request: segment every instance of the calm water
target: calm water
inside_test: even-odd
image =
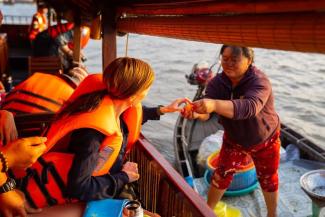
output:
[[[283,123],[287,124],[292,128],[316,143],[325,147],[325,55],[306,53],[290,52],[262,49],[255,49],[255,65],[264,71],[269,77],[272,83],[276,101],[276,108]],[[192,98],[197,88],[186,83],[185,74],[190,72],[193,65],[201,60],[206,60],[213,63],[217,57],[220,45],[146,36],[138,35],[130,35],[129,40],[128,55],[146,60],[151,64],[156,73],[156,80],[148,96],[145,100],[145,105],[149,105],[167,104],[178,97],[187,97]],[[177,118],[177,114],[168,114],[161,117],[161,121],[152,121],[144,125],[143,132],[148,139],[173,163],[174,158],[174,151],[172,146],[174,125]],[[88,59],[86,65],[90,72],[101,72],[101,41],[92,41],[84,51]],[[34,8],[28,5],[23,5],[19,6],[19,10],[10,6],[5,6],[0,3],[0,7],[4,15],[15,15],[23,13],[23,15],[29,15],[33,14]],[[126,37],[118,37],[118,56],[124,56]]]

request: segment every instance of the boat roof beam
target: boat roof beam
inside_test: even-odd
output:
[[[116,25],[116,10],[112,8],[108,8],[103,11],[102,15],[103,19],[102,25],[103,35],[102,47],[103,59],[103,72],[105,69],[109,64],[111,62],[117,57],[116,35],[117,34]]]
[[[205,16],[201,15],[191,16],[173,16],[151,17],[133,17],[121,18],[117,23],[117,27],[118,31],[140,34],[181,39],[221,44],[227,44],[243,46],[283,50],[307,52],[325,53],[325,13],[321,12],[310,13],[308,12],[301,12],[303,13],[243,15],[219,16]]]

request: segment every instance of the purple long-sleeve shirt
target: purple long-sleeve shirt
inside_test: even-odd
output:
[[[279,118],[274,108],[274,99],[270,82],[265,74],[254,66],[251,66],[237,85],[233,88],[230,79],[223,73],[219,74],[212,79],[209,83],[206,90],[206,98],[226,100],[232,100],[234,107],[234,116],[232,119],[220,116],[220,122],[223,126],[229,142],[236,143],[248,147],[262,143],[272,136],[274,132],[278,129],[280,124]]]

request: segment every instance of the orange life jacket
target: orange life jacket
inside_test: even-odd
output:
[[[18,85],[7,95],[3,104],[2,108],[10,111],[14,113],[31,113],[52,112],[56,112],[62,107],[63,103],[67,101],[74,91],[74,88],[66,81],[62,78],[56,75],[49,74],[43,73],[35,73],[24,81]]]
[[[30,40],[34,40],[36,38],[37,34],[47,29],[47,20],[44,14],[38,12],[33,16],[31,25],[29,31],[29,38]]]
[[[56,25],[50,26],[48,29],[48,33],[51,38],[54,39],[59,35],[68,31],[72,29],[73,29],[74,25],[73,23],[69,22],[64,24],[60,23]]]
[[[5,92],[5,88],[2,82],[0,80],[0,93]]]
[[[28,176],[33,177],[33,179],[24,178],[22,189],[25,192],[27,200],[36,207],[42,207],[50,205],[67,203],[67,198],[65,194],[65,187],[67,183],[67,177],[72,164],[74,155],[66,152],[71,133],[75,130],[83,128],[92,128],[106,135],[99,149],[99,156],[96,167],[92,176],[107,174],[112,166],[115,162],[122,146],[123,135],[117,123],[115,116],[115,110],[114,101],[107,96],[105,96],[97,108],[90,112],[86,112],[79,114],[75,114],[61,119],[52,124],[47,134],[47,152],[43,155],[41,160],[33,165],[28,172]],[[129,131],[128,142],[126,149],[126,153],[128,153],[138,138],[141,129],[142,115],[142,106],[139,104],[136,106],[131,107],[123,113],[122,117],[127,125]],[[89,75],[79,86],[71,98],[73,99],[87,92],[97,90],[101,88],[105,88],[102,82],[101,75]]]

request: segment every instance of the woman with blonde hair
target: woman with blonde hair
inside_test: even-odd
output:
[[[165,107],[152,108],[142,107],[141,102],[147,94],[154,80],[154,73],[151,67],[144,61],[137,59],[124,57],[117,59],[110,63],[102,75],[98,74],[90,75],[80,84],[66,104],[58,114],[57,119],[47,132],[47,153],[43,155],[43,159],[38,165],[34,165],[35,169],[44,174],[46,169],[53,175],[48,177],[48,183],[42,187],[32,182],[23,190],[31,196],[29,201],[33,206],[40,207],[55,204],[65,203],[67,199],[75,199],[86,201],[118,197],[125,184],[138,180],[139,176],[137,164],[133,162],[125,162],[126,156],[138,138],[143,123],[151,119],[158,120],[161,114],[169,112],[179,111],[177,100],[170,105]],[[50,169],[50,162],[54,162],[55,172]],[[36,191],[33,189],[41,189]]]

